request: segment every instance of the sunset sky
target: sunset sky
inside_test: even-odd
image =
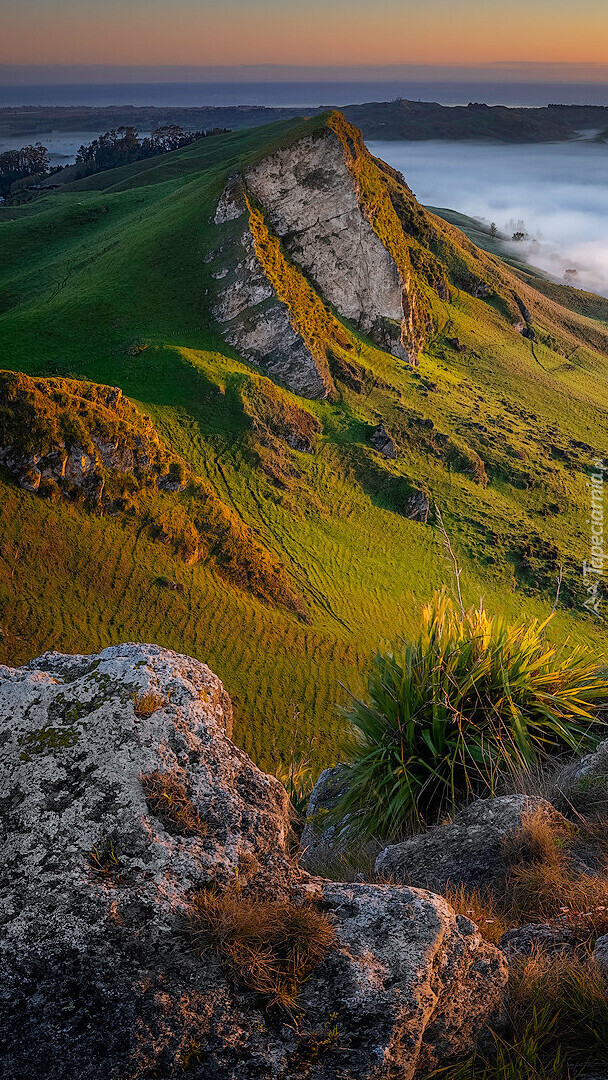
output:
[[[240,65],[281,63],[325,66],[419,64],[468,66],[502,61],[608,65],[608,0],[439,0],[188,0],[0,0],[0,63],[44,65]]]

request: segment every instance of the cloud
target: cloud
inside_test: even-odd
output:
[[[566,269],[576,269],[578,286],[608,295],[608,145],[587,138],[571,143],[536,144],[519,146],[464,142],[370,143],[373,152],[401,170],[420,201],[428,205],[449,208],[488,222],[494,221],[502,232],[511,235],[517,222],[523,222],[532,242],[514,245],[512,249],[561,281]]]

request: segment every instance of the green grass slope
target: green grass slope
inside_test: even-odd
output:
[[[523,281],[530,284],[533,288],[562,306],[576,313],[607,324],[608,320],[608,298],[568,285],[556,281],[543,271],[518,258],[515,246],[500,236],[493,235],[490,226],[467,215],[445,208],[426,207],[427,209],[462,231],[476,246],[493,255],[497,255],[516,271],[518,277]]]
[[[347,326],[352,364],[332,370],[338,393],[331,401],[305,401],[272,384],[225,345],[208,312],[212,270],[205,259],[214,241],[214,208],[229,174],[326,121],[294,121],[210,139],[163,157],[90,178],[32,204],[0,210],[0,368],[42,376],[69,376],[117,386],[152,420],[162,442],[190,468],[283,568],[303,611],[260,598],[206,555],[190,563],[124,514],[101,515],[65,501],[51,502],[17,487],[7,471],[0,471],[0,661],[17,664],[47,648],[88,652],[127,639],[152,640],[203,659],[222,677],[236,705],[236,737],[264,767],[288,755],[295,725],[318,765],[334,758],[341,731],[334,703],[345,698],[341,683],[359,690],[376,645],[416,627],[420,606],[452,573],[437,526],[408,520],[403,510],[412,489],[424,490],[439,504],[463,570],[464,600],[515,614],[548,615],[559,565],[564,565],[563,600],[550,632],[603,647],[605,622],[584,611],[581,563],[589,554],[588,472],[608,441],[608,345],[604,326],[522,285],[537,335],[534,343],[519,335],[501,307],[455,287],[434,313],[435,325],[415,370],[378,349]],[[370,445],[371,432],[381,420],[400,448],[399,459],[387,462]],[[309,437],[312,453],[290,449],[285,440],[294,427]],[[467,258],[479,261],[474,248],[451,225],[440,226],[469,247]],[[495,259],[496,276],[512,273]]]

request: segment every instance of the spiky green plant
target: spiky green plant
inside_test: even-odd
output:
[[[510,624],[502,617],[489,615],[480,607],[460,616],[449,597],[442,591],[423,610],[419,640],[402,644],[400,650],[378,655],[373,663],[366,702],[355,699],[347,714],[354,735],[348,767],[350,778],[335,814],[348,817],[357,834],[392,840],[424,822],[428,824],[474,794],[494,794],[499,777],[507,770],[524,768],[544,757],[568,749],[579,752],[593,744],[604,721],[597,716],[596,706],[608,696],[608,682],[585,647],[557,648],[546,640],[544,631],[549,620]]]

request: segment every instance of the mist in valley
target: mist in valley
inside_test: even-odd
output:
[[[488,223],[495,222],[500,234],[510,237],[517,231],[528,237],[510,245],[513,252],[558,279],[608,296],[608,145],[587,138],[571,143],[531,144],[518,146],[489,143],[449,142],[369,142],[370,151],[400,170],[420,201],[427,205],[453,209]]]

